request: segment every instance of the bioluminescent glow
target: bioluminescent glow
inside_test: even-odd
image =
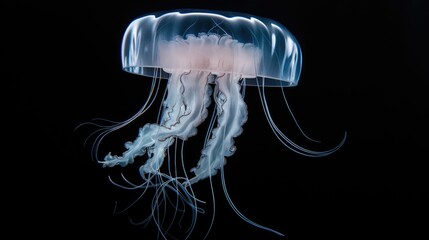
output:
[[[242,127],[248,118],[247,106],[244,100],[246,86],[254,86],[258,88],[260,98],[268,123],[276,136],[286,147],[299,154],[314,157],[326,156],[338,150],[344,143],[346,134],[337,146],[325,151],[316,151],[304,148],[290,140],[283,131],[279,129],[271,117],[269,106],[265,98],[265,87],[277,87],[283,91],[283,87],[296,86],[300,77],[302,58],[300,46],[294,36],[281,24],[272,20],[250,16],[246,14],[188,10],[148,15],[134,20],[128,27],[124,35],[122,45],[122,63],[124,71],[152,78],[150,94],[142,108],[128,120],[104,125],[98,122],[90,122],[102,128],[95,132],[94,156],[103,166],[112,167],[119,165],[124,167],[135,162],[141,165],[139,171],[142,183],[134,183],[123,177],[124,183],[120,184],[112,180],[115,185],[130,189],[139,189],[143,192],[139,199],[147,195],[149,188],[154,191],[149,216],[141,222],[146,224],[152,221],[158,229],[161,237],[165,239],[170,237],[175,224],[179,224],[187,208],[192,214],[190,223],[186,230],[185,238],[191,236],[197,222],[197,214],[204,210],[200,207],[204,202],[198,198],[193,186],[200,181],[210,179],[220,171],[221,181],[227,201],[238,216],[248,223],[258,228],[282,235],[279,231],[264,226],[244,216],[233,203],[227,191],[223,169],[226,163],[226,158],[232,156],[236,150],[234,141],[243,131]],[[125,143],[125,151],[120,156],[109,153],[102,159],[98,159],[98,148],[105,136],[120,129],[136,119],[147,111],[157,96],[160,84],[163,79],[168,79],[167,85],[157,123],[148,123],[140,128],[137,138]],[[208,118],[210,122],[199,161],[186,160],[183,153],[184,142],[197,133],[197,127]],[[206,237],[209,233],[215,219],[213,213],[210,227],[208,227]],[[213,100],[215,107],[210,115],[209,106]],[[193,162],[197,164],[192,168],[185,167]],[[174,157],[170,156],[170,147],[174,153]]]

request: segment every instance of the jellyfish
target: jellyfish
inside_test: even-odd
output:
[[[172,225],[178,220],[186,207],[191,209],[192,220],[187,230],[185,239],[189,238],[196,225],[198,213],[205,212],[200,205],[205,202],[198,198],[193,186],[199,182],[213,177],[220,171],[223,190],[227,200],[234,212],[242,219],[253,226],[280,235],[284,235],[278,231],[258,223],[248,218],[237,209],[228,193],[223,170],[227,162],[227,158],[232,157],[237,149],[233,142],[242,132],[248,117],[247,107],[244,98],[246,86],[258,87],[263,109],[269,124],[275,135],[286,147],[299,154],[312,157],[326,156],[338,150],[344,143],[346,136],[333,148],[323,151],[315,151],[302,147],[291,140],[272,120],[269,107],[264,94],[264,87],[275,87],[280,88],[296,86],[300,77],[302,62],[302,54],[297,39],[281,24],[273,20],[234,12],[218,12],[202,10],[180,10],[150,14],[133,20],[124,33],[122,44],[122,65],[125,72],[153,78],[149,96],[140,110],[127,120],[104,125],[97,123],[99,127],[93,148],[93,154],[104,167],[126,166],[138,161],[141,183],[134,183],[123,176],[124,184],[112,183],[127,189],[141,189],[143,193],[141,197],[150,189],[154,190],[150,214],[143,222],[154,222],[162,238],[166,239],[171,236]],[[124,152],[118,155],[109,153],[102,159],[98,159],[98,148],[105,136],[120,129],[136,119],[147,111],[160,91],[160,81],[167,81],[157,122],[147,123],[139,129],[137,137],[132,141],[126,142]],[[210,120],[200,158],[192,168],[185,167],[192,162],[179,153],[179,157],[170,157],[170,148],[174,148],[175,153],[183,151],[183,147],[178,146],[178,141],[184,142],[197,134],[197,129],[208,117]],[[166,219],[166,205],[170,205],[175,212],[171,218]],[[215,214],[207,231],[206,238],[213,224]],[[168,166],[163,168],[165,160]],[[213,101],[214,107],[209,108]]]

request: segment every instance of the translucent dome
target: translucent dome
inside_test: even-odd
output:
[[[205,10],[186,10],[174,12],[150,14],[134,20],[128,27],[124,35],[122,46],[122,62],[124,70],[132,73],[152,77],[168,78],[170,71],[174,69],[205,71],[216,73],[230,73],[242,75],[242,78],[246,78],[246,85],[257,85],[256,77],[264,77],[264,86],[294,86],[298,84],[302,61],[302,55],[300,47],[294,36],[281,24],[272,20],[234,12],[212,12]]]

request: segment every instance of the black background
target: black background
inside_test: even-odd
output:
[[[85,138],[96,129],[86,127],[73,131],[77,125],[96,117],[118,120],[125,120],[138,110],[147,96],[150,79],[131,75],[121,70],[120,47],[124,31],[132,20],[154,11],[190,8],[236,11],[274,19],[287,27],[298,39],[303,51],[303,67],[299,87],[286,89],[290,106],[301,125],[311,137],[321,140],[322,144],[314,146],[299,135],[285,107],[281,105],[279,88],[266,90],[275,120],[289,136],[305,146],[327,149],[335,145],[347,130],[348,138],[343,148],[334,154],[324,158],[309,158],[297,155],[281,145],[272,133],[264,117],[256,89],[248,87],[245,99],[250,114],[242,135],[236,138],[237,153],[229,158],[225,170],[229,192],[236,206],[249,218],[284,233],[284,238],[254,228],[238,218],[228,206],[221,189],[219,174],[213,179],[217,201],[216,220],[209,239],[420,239],[427,238],[429,187],[427,147],[428,42],[428,4],[422,1],[237,1],[119,1],[108,3],[88,1],[84,4],[61,1],[54,3],[1,3],[2,59],[2,119],[6,121],[2,126],[2,216],[16,237],[22,234],[60,239],[67,236],[82,237],[133,239],[157,239],[153,225],[146,228],[132,226],[128,221],[129,213],[112,215],[115,201],[126,204],[139,194],[122,191],[110,184],[107,174],[118,176],[119,170],[104,169],[90,159],[90,147],[82,145]],[[125,141],[135,139],[139,125],[155,121],[157,109],[156,105],[152,111],[126,128],[112,135],[101,148],[102,153],[110,150],[120,152]],[[188,160],[196,162],[204,135],[204,128],[187,146],[197,152]],[[199,240],[210,220],[210,214],[201,215],[194,238]],[[199,198],[210,201],[207,181],[196,187],[200,193]]]

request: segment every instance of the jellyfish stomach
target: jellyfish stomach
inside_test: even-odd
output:
[[[247,120],[247,107],[240,92],[241,87],[239,83],[240,77],[239,75],[229,74],[224,74],[216,79],[216,86],[214,92],[214,97],[216,105],[217,115],[217,127],[212,130],[210,139],[203,150],[201,157],[196,167],[190,170],[196,175],[190,181],[190,185],[202,179],[215,175],[219,169],[226,164],[225,156],[226,157],[233,155],[236,149],[233,138],[239,136],[242,132],[242,126]]]

